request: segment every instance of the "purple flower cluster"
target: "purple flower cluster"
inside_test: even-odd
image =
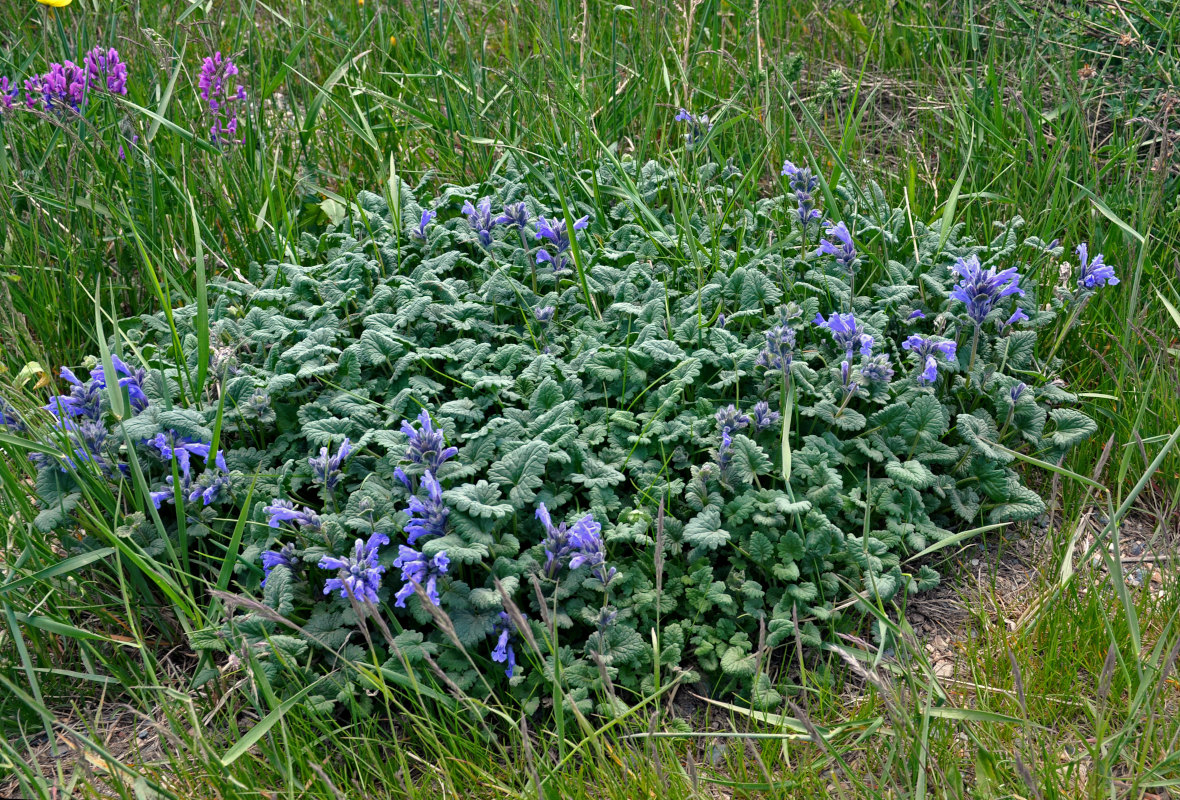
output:
[[[751,421],[749,416],[739,411],[733,403],[715,413],[715,418],[719,429],[723,434],[728,433],[732,434],[734,431],[748,427]]]
[[[1082,243],[1077,246],[1076,252],[1079,258],[1079,265],[1077,283],[1080,289],[1092,290],[1099,287],[1109,285],[1117,285],[1120,281],[1115,275],[1113,268],[1106,264],[1102,254],[1098,254],[1091,261],[1088,256],[1088,247],[1086,243]]]
[[[356,538],[353,551],[349,556],[342,558],[324,555],[317,565],[322,569],[336,569],[339,575],[326,581],[324,591],[325,596],[338,589],[342,598],[355,597],[359,602],[378,603],[377,592],[380,588],[381,576],[387,567],[378,563],[379,547],[389,544],[389,537],[382,533],[374,532],[366,542]]]
[[[539,503],[536,512],[536,518],[541,521],[546,533],[543,545],[546,556],[545,572],[547,577],[554,580],[565,563],[572,570],[587,564],[591,569],[591,574],[606,586],[616,574],[615,568],[606,568],[604,547],[601,537],[601,525],[595,521],[592,514],[587,514],[569,527],[563,522],[555,527],[545,503]]]
[[[434,427],[429,412],[424,409],[419,412],[417,420],[420,428],[416,428],[407,421],[403,420],[399,430],[408,437],[408,447],[404,458],[415,464],[424,466],[427,471],[436,475],[444,462],[456,455],[459,450],[455,447],[446,447],[444,432]],[[409,489],[409,482],[402,473],[399,478]],[[401,473],[400,467],[395,474]]]
[[[754,430],[760,433],[772,427],[778,423],[781,418],[780,412],[771,410],[767,401],[763,400],[756,403],[752,410],[752,419]]]
[[[437,212],[424,209],[421,215],[420,220],[417,226],[411,230],[411,235],[416,238],[420,239],[424,241],[427,239],[427,227],[437,215]]]
[[[843,221],[836,223],[829,223],[825,231],[835,242],[828,239],[822,239],[814,255],[826,254],[833,256],[842,269],[850,276],[850,290],[854,290],[852,284],[857,254],[851,235]]]
[[[774,326],[765,333],[766,344],[758,356],[756,364],[768,369],[781,371],[784,376],[788,374],[793,360],[797,334],[794,328],[785,323]]]
[[[1000,300],[1011,295],[1024,295],[1024,291],[1019,287],[1020,275],[1015,267],[999,271],[994,267],[983,269],[976,255],[972,254],[967,259],[959,258],[952,268],[960,278],[950,295],[951,298],[965,304],[968,317],[974,322],[978,329]]]
[[[494,220],[496,224],[515,226],[522,234],[530,219],[529,211],[525,202],[523,201],[505,206],[503,213]]]
[[[25,79],[26,106],[32,110],[40,103],[45,111],[57,113],[64,113],[70,110],[80,112],[86,101],[87,78],[85,68],[67,60],[63,63],[51,62],[47,72]]]
[[[888,383],[892,378],[894,374],[889,354],[881,353],[862,358],[860,366],[860,373],[863,379],[871,383]]]
[[[395,595],[397,607],[405,608],[405,601],[414,594],[414,583],[422,586],[432,604],[440,607],[441,601],[437,585],[438,579],[448,572],[450,561],[447,557],[445,551],[441,551],[432,558],[427,558],[424,554],[402,544],[399,548],[399,555],[392,566],[400,569],[403,585]]]
[[[811,222],[819,220],[822,215],[815,205],[813,194],[819,183],[819,177],[812,174],[809,167],[798,167],[789,160],[785,160],[783,166],[781,174],[788,178],[788,184],[795,194],[797,202],[797,217],[805,232],[807,227]]]
[[[221,52],[217,52],[212,56],[206,57],[203,61],[198,81],[200,96],[207,104],[212,121],[210,128],[210,137],[213,144],[232,143],[242,143],[244,136],[238,138],[238,129],[240,122],[238,109],[246,99],[246,93],[243,85],[237,84],[235,89],[230,90],[230,79],[239,74],[239,69],[231,58],[223,58]]]
[[[694,146],[701,142],[713,126],[706,114],[696,115],[682,107],[674,118],[675,121],[686,123],[688,129],[684,137],[689,146]]]
[[[480,241],[485,247],[490,246],[492,239],[491,231],[499,221],[492,218],[491,199],[484,197],[475,206],[468,200],[460,211],[468,217],[468,226],[477,234]]]
[[[111,94],[126,95],[128,67],[120,58],[118,51],[114,48],[104,49],[100,47],[96,47],[85,55],[84,62],[86,70],[88,88],[100,90],[104,88]]]
[[[268,515],[268,526],[272,528],[279,528],[282,522],[289,522],[301,529],[319,530],[322,525],[320,518],[313,510],[305,506],[300,510],[290,500],[274,499],[270,505],[263,508],[264,513]]]
[[[425,499],[415,495],[411,496],[408,502],[408,512],[410,519],[405,526],[408,544],[414,545],[420,537],[440,537],[444,535],[449,509],[444,505],[441,485],[429,470],[423,475],[422,486],[428,491]]]
[[[0,112],[11,111],[17,104],[19,97],[19,88],[14,84],[10,84],[10,79],[6,76],[0,76]]]
[[[874,341],[873,337],[863,332],[859,327],[852,313],[845,314],[833,312],[826,321],[819,313],[813,320],[813,324],[828,329],[837,345],[845,350],[846,357],[851,357],[854,350],[859,349],[862,356],[870,356]]]
[[[515,651],[512,642],[516,634],[515,628],[506,612],[501,611],[492,634],[498,640],[492,652],[491,657],[494,662],[506,664],[506,673],[509,678],[513,677],[516,665]]]
[[[190,502],[202,499],[204,505],[209,505],[221,498],[221,493],[232,488],[231,478],[221,449],[212,455],[213,464],[209,465],[211,445],[186,437],[179,436],[174,432],[166,434],[162,432],[144,443],[158,451],[162,459],[170,463],[174,460],[179,468],[181,495]],[[166,475],[164,488],[150,492],[150,498],[157,510],[166,502],[171,503],[175,501],[176,488],[173,475]],[[199,479],[193,479],[192,456],[202,458],[206,463],[206,467]]]
[[[538,218],[538,229],[535,235],[537,239],[546,239],[553,243],[557,253],[552,254],[543,248],[538,251],[536,258],[538,263],[551,263],[554,274],[564,270],[569,264],[566,254],[571,245],[570,235],[564,218],[556,218],[549,220],[542,216]],[[572,226],[574,231],[582,230],[589,226],[589,215],[576,219]]]
[[[260,559],[264,574],[262,584],[264,588],[273,568],[283,566],[293,570],[296,564],[295,557],[295,547],[289,543],[281,546],[278,551],[266,551],[261,554]]]
[[[327,489],[331,490],[335,488],[343,476],[341,468],[344,462],[352,452],[352,447],[349,439],[345,438],[335,454],[330,453],[329,447],[322,447],[318,457],[309,458],[309,463],[316,481],[323,484]]]
[[[945,362],[954,362],[957,348],[956,342],[947,340],[939,341],[931,337],[926,337],[914,334],[908,337],[902,344],[902,348],[915,355],[918,365],[923,369],[918,378],[920,383],[928,384],[937,379],[939,362],[935,355],[940,355]]]
[[[228,492],[232,490],[232,480],[222,451],[218,450],[214,457],[214,464],[212,468],[207,467],[198,480],[194,481],[187,499],[191,502],[195,502],[199,496],[202,500],[206,507],[220,499],[223,491]]]

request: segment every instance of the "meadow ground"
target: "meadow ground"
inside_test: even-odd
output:
[[[715,0],[629,5],[591,0],[539,3],[485,2],[76,0],[64,9],[11,0],[0,6],[0,75],[28,75],[45,63],[80,56],[97,42],[117,46],[129,66],[128,95],[93,130],[0,110],[0,313],[5,397],[36,396],[57,369],[97,352],[96,306],[111,319],[195,302],[193,241],[213,275],[268,261],[339,216],[361,190],[382,191],[393,171],[409,184],[480,183],[514,152],[575,174],[611,147],[636,159],[683,154],[679,108],[710,114],[709,152],[759,179],[742,188],[752,198],[779,184],[782,159],[813,163],[833,185],[843,174],[876,181],[918,220],[958,220],[987,239],[993,223],[1019,215],[1042,240],[1088,241],[1124,280],[1092,301],[1084,323],[1059,344],[1069,382],[1100,431],[1053,471],[1029,468],[1050,509],[1041,519],[966,542],[945,560],[943,586],[905,608],[876,611],[897,645],[888,655],[862,639],[798,659],[789,706],[776,715],[705,700],[686,686],[672,702],[640,706],[575,740],[514,724],[490,741],[467,714],[440,715],[404,696],[381,696],[388,713],[355,721],[308,713],[257,688],[240,665],[222,664],[223,678],[194,692],[188,684],[199,663],[183,639],[167,641],[116,562],[66,575],[58,542],[36,533],[28,462],[13,436],[0,435],[4,549],[0,554],[0,795],[22,797],[735,797],[1168,797],[1180,794],[1180,586],[1180,459],[1174,451],[1180,423],[1180,9],[1166,0],[795,3]],[[211,148],[196,85],[199,59],[220,49],[238,62],[248,99],[243,147]]]

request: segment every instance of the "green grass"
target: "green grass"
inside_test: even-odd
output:
[[[81,526],[116,548],[107,558],[67,573],[47,574],[61,557],[30,529],[29,468],[11,441],[0,467],[4,585],[0,587],[0,778],[10,772],[24,797],[48,797],[53,784],[84,795],[108,784],[123,796],[314,796],[708,797],[713,789],[741,796],[1138,797],[1179,782],[1176,652],[1180,611],[1172,561],[1162,594],[1116,594],[1103,574],[1081,570],[1067,587],[1054,589],[1070,535],[1091,505],[1106,515],[1129,497],[1165,542],[1180,505],[1180,461],[1166,442],[1180,417],[1177,363],[1180,293],[1174,255],[1180,243],[1179,158],[1159,131],[1169,120],[1156,91],[1175,90],[1180,13],[1170,3],[1130,0],[1109,16],[1078,2],[796,3],[708,0],[679,4],[410,2],[189,2],[80,0],[53,13],[30,0],[9,0],[0,9],[0,75],[26,76],[49,60],[75,59],[96,43],[116,44],[131,67],[127,102],[103,101],[94,126],[5,113],[0,122],[0,337],[9,374],[4,393],[20,405],[45,402],[32,361],[49,371],[97,352],[94,290],[110,319],[197,300],[196,247],[201,242],[206,270],[222,272],[283,255],[361,189],[380,190],[393,168],[408,182],[481,181],[507,152],[523,152],[572,176],[612,145],[639,158],[683,156],[673,115],[681,105],[709,113],[716,125],[708,147],[755,177],[744,189],[751,198],[777,179],[782,159],[814,161],[828,178],[873,179],[925,221],[950,213],[981,234],[1017,214],[1042,238],[1089,242],[1124,279],[1117,291],[1103,292],[1058,352],[1101,433],[1066,466],[1110,488],[1110,501],[1074,477],[1044,482],[1062,518],[1028,596],[1046,599],[1040,613],[1012,629],[982,604],[970,624],[964,666],[971,683],[939,686],[920,643],[897,637],[894,661],[879,661],[873,644],[854,668],[834,650],[798,660],[791,718],[764,719],[712,706],[707,729],[652,738],[676,727],[673,704],[653,704],[576,744],[503,722],[493,740],[430,673],[409,690],[374,682],[381,720],[348,723],[281,707],[240,668],[228,670],[214,692],[192,692],[180,614],[140,604],[152,581],[172,569],[130,566],[108,519],[96,511]],[[255,109],[244,145],[219,152],[206,145],[194,86],[200,58],[216,48],[235,55]],[[72,746],[92,754],[85,770],[59,758],[57,777],[34,766],[38,753]],[[112,706],[151,718],[124,726],[107,747]],[[228,760],[235,739],[258,730],[257,748]],[[122,129],[142,137],[125,162],[116,155]],[[1140,91],[1138,108],[1111,107],[1128,87]]]

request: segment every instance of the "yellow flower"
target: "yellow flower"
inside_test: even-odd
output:
[[[39,3],[57,8],[68,6],[73,0],[37,0]]]

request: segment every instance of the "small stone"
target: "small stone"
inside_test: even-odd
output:
[[[972,558],[970,561],[970,565],[974,567],[979,565],[981,561],[977,558]]]
[[[720,767],[724,762],[727,749],[727,744],[724,742],[715,742],[710,749],[710,762],[713,767]]]
[[[945,651],[948,647],[948,642],[946,638],[941,635],[937,635],[934,640],[933,645],[934,649],[938,651]]]
[[[1144,551],[1144,545],[1140,542],[1132,542],[1127,549],[1128,554],[1132,557],[1138,557],[1142,555]]]
[[[138,732],[137,736],[140,741],[147,739],[150,734],[150,732],[147,728],[143,728]]]
[[[1162,584],[1163,580],[1161,572],[1157,569],[1152,572],[1150,579],[1152,583],[1157,583]]]
[[[953,677],[954,671],[954,663],[948,660],[938,663],[935,667],[935,674],[937,678],[946,679]]]

